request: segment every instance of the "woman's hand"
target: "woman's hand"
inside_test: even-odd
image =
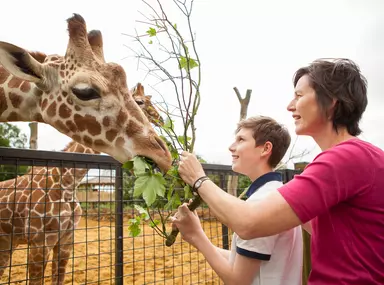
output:
[[[178,171],[180,176],[184,181],[186,183],[190,185],[191,187],[196,181],[196,180],[203,176],[205,176],[205,173],[201,164],[195,155],[185,151],[184,150],[180,156],[180,159]]]
[[[206,236],[204,232],[197,214],[196,209],[194,212],[190,211],[186,203],[185,203],[179,207],[177,212],[174,216],[170,218],[172,222],[172,227],[177,227],[179,230],[183,239],[195,247],[198,247],[198,241]]]

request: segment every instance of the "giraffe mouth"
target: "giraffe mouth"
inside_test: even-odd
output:
[[[150,165],[151,169],[155,172],[159,172],[162,173],[162,171],[158,165],[150,158],[145,156],[139,155],[137,156],[145,160],[146,163]]]

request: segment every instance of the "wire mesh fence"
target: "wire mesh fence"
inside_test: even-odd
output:
[[[141,233],[135,237],[130,236],[129,222],[137,213],[133,205],[144,202],[133,198],[133,177],[123,170],[120,163],[108,156],[85,154],[0,148],[0,284],[222,284],[202,255],[179,237],[171,247],[165,247],[165,241],[149,226],[143,223]],[[229,166],[204,164],[205,171],[221,189],[232,190],[234,195],[239,195],[250,182],[244,177],[235,175]],[[209,208],[203,204],[197,211],[206,234],[216,246],[228,249],[231,239],[231,232],[211,215]],[[166,216],[177,209],[165,209],[161,203],[149,211],[152,217],[161,219],[162,213]],[[285,181],[291,179],[293,172],[283,172]]]

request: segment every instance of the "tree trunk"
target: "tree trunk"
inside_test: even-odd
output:
[[[30,132],[30,142],[29,140],[30,149],[38,150],[38,123],[36,122],[31,122],[30,124],[29,122]]]
[[[247,117],[247,113],[248,107],[250,100],[252,91],[251,89],[247,89],[245,98],[242,98],[238,89],[236,88],[238,87],[235,87],[233,88],[237,96],[241,106],[240,111],[240,121],[246,118]]]
[[[251,88],[247,90],[245,98],[242,98],[240,93],[236,86],[233,88],[236,94],[240,104],[240,121],[244,119],[246,119],[247,115],[248,106],[249,104],[252,91]],[[227,192],[233,196],[237,196],[238,180],[239,176],[234,176],[230,175],[228,176],[227,187]]]

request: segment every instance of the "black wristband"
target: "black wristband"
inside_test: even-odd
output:
[[[200,187],[203,181],[211,179],[207,176],[203,176],[199,178],[194,182],[194,183],[192,187],[192,192],[198,193],[196,192],[198,192],[198,188]]]

